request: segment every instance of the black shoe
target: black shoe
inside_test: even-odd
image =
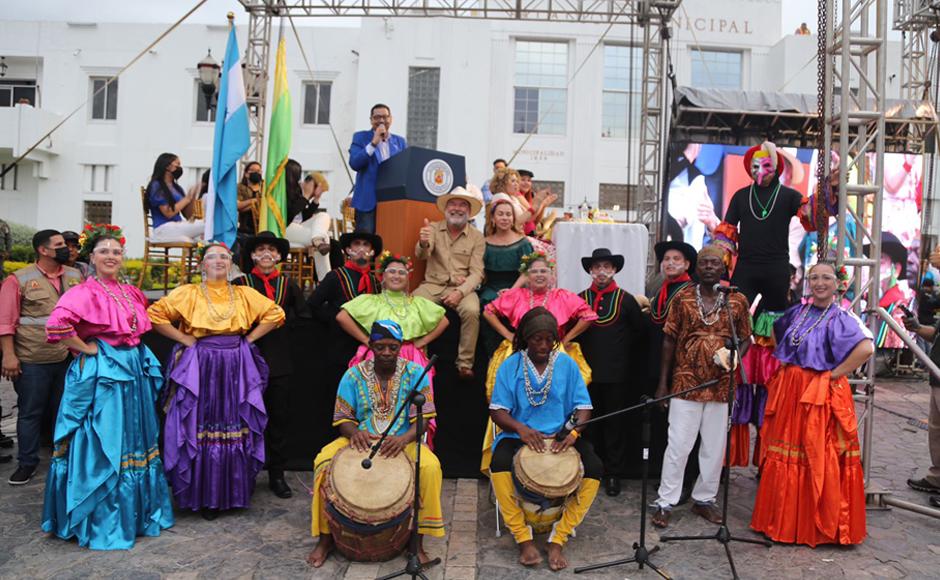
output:
[[[269,472],[269,488],[276,496],[282,499],[286,499],[292,497],[292,492],[285,479],[284,480],[283,472]]]
[[[928,499],[928,503],[933,506],[936,507],[940,508],[940,496],[936,495],[931,495]]]
[[[36,470],[36,466],[26,466],[20,465],[8,480],[8,484],[15,486],[28,484]]]
[[[213,521],[217,518],[219,514],[218,510],[213,509],[209,508],[201,508],[201,516],[207,521]]]
[[[606,495],[613,497],[619,495],[621,491],[621,486],[620,479],[617,477],[609,476],[604,478],[604,484]]]
[[[917,480],[911,479],[907,479],[907,485],[911,488],[918,491],[937,494],[940,493],[940,488],[928,482],[926,478],[922,478]]]
[[[11,448],[14,446],[14,442],[13,438],[12,438],[7,435],[0,433],[0,448]]]

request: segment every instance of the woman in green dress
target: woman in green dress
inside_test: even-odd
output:
[[[378,294],[362,294],[344,304],[336,317],[337,325],[362,344],[349,362],[350,368],[373,355],[368,347],[369,337],[367,331],[376,320],[392,320],[401,326],[404,340],[398,356],[424,367],[428,362],[426,347],[443,333],[448,325],[444,307],[424,298],[409,295],[407,291],[412,259],[385,251],[378,258],[378,271],[382,284],[382,291]],[[432,419],[428,426],[427,444],[430,448],[436,423]],[[429,385],[433,397],[433,383],[434,369],[428,372]]]
[[[481,310],[506,290],[521,286],[525,279],[519,272],[522,257],[532,253],[533,248],[529,240],[521,231],[521,208],[506,193],[497,193],[493,197],[487,209],[484,267],[485,281],[478,291]],[[488,360],[502,341],[502,337],[489,325],[481,325],[480,333],[483,351]]]

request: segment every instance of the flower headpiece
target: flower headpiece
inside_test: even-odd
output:
[[[196,244],[195,253],[198,261],[202,262],[208,249],[215,247],[222,247],[232,256],[232,251],[224,242],[218,241],[207,242],[201,241]]]
[[[118,225],[99,223],[97,224],[86,224],[83,228],[78,240],[81,256],[86,257],[90,255],[98,239],[103,236],[116,239],[122,247],[127,243],[122,230]]]
[[[379,273],[383,273],[389,263],[395,262],[404,263],[406,268],[410,273],[412,270],[412,261],[410,257],[395,253],[395,255],[388,250],[384,250],[379,256],[377,262],[377,270]]]
[[[519,271],[522,275],[527,273],[532,263],[538,261],[544,261],[553,270],[555,269],[556,265],[555,261],[548,257],[546,253],[539,251],[535,251],[522,257]]]

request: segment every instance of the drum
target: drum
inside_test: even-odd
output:
[[[580,455],[573,446],[560,453],[538,453],[523,445],[514,457],[512,471],[517,496],[520,500],[526,521],[533,529],[533,533],[546,533],[561,516],[566,499],[577,490],[583,477],[583,467]],[[546,449],[551,445],[553,439],[545,439]]]
[[[355,561],[385,561],[400,554],[408,543],[414,491],[414,465],[403,452],[392,459],[376,455],[372,461],[372,467],[366,471],[360,464],[369,454],[347,446],[337,452],[327,469],[321,487],[326,516],[336,548],[346,557]]]

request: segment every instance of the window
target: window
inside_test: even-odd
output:
[[[86,200],[84,203],[84,223],[97,224],[103,223],[108,224],[112,223],[112,202],[108,201],[90,201]]]
[[[18,188],[18,165],[15,165],[10,171],[5,173],[0,179],[0,190],[11,191],[16,191]],[[10,166],[7,164],[0,164],[0,173],[3,173]]]
[[[532,180],[532,189],[536,192],[546,188],[550,189],[552,193],[556,194],[558,197],[551,207],[564,207],[565,203],[565,182],[561,181],[540,181]]]
[[[636,194],[637,189],[635,185],[606,183],[601,183],[599,187],[599,208],[605,210],[613,210],[614,206],[619,206],[620,210],[628,212],[636,210],[637,203]]]
[[[104,193],[111,192],[111,176],[113,166],[105,165],[84,165],[85,172],[84,179],[84,191],[92,193]]]
[[[568,44],[560,42],[520,41],[516,41],[513,132],[564,135],[566,127]]]
[[[332,82],[309,82],[304,84],[304,97],[303,124],[324,125],[329,124],[329,120]]]
[[[433,149],[437,147],[440,69],[435,67],[409,67],[409,77],[407,123],[407,133],[406,137],[409,144]]]
[[[742,52],[703,50],[695,48],[690,48],[691,54],[691,85],[698,88],[742,89]]]
[[[642,101],[643,61],[642,47],[634,47],[631,54],[631,47],[619,45],[604,45],[604,81],[602,97],[602,137],[626,138],[628,129],[639,130]],[[632,104],[631,117],[628,121],[628,111]]]
[[[200,81],[197,78],[194,82],[196,103],[195,108],[196,114],[195,118],[196,122],[207,122],[214,123],[215,121],[216,108],[212,108],[208,107],[207,100]]]
[[[114,78],[113,81],[108,84],[109,77],[91,77],[92,103],[91,118],[95,120],[115,120],[117,115],[118,85],[118,79]]]
[[[30,105],[37,106],[36,95],[37,89],[35,80],[24,80],[0,79],[0,107],[10,107],[14,106],[24,99],[28,101]]]

